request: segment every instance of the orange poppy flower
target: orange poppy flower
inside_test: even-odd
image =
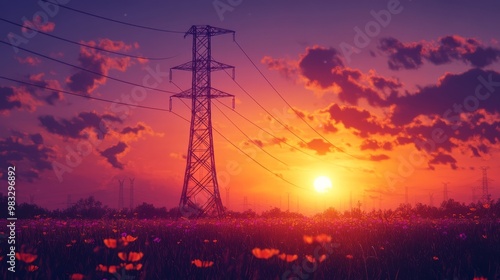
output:
[[[318,259],[318,260],[320,263],[324,261],[325,259],[326,261],[327,256],[325,254],[321,255]]]
[[[104,239],[104,243],[106,247],[113,249],[117,247],[117,240],[115,239],[110,238],[108,239]]]
[[[345,258],[349,259],[353,259],[353,255],[349,254],[345,256],[347,257]]]
[[[137,240],[138,237],[134,237],[130,235],[129,235],[122,237],[122,241],[127,242],[132,242],[136,240]]]
[[[275,255],[279,254],[279,250],[275,249],[265,249],[255,248],[252,250],[252,254],[256,257],[262,259],[268,259],[274,256]]]
[[[133,263],[129,263],[124,266],[126,270],[138,270],[142,269],[143,264],[139,263],[135,265]]]
[[[307,244],[312,244],[314,240],[313,236],[304,235],[303,238],[304,242]]]
[[[138,261],[142,258],[144,254],[141,252],[129,252],[128,254],[124,252],[119,252],[118,255],[119,258],[124,261],[134,262]]]
[[[332,238],[330,235],[324,234],[320,234],[316,236],[315,240],[319,243],[326,243],[331,242]]]
[[[436,256],[433,256],[433,260],[436,261],[440,259]]]
[[[26,268],[28,272],[33,272],[37,270],[38,270],[39,267],[35,265],[28,265],[30,266],[26,266],[28,267]]]
[[[316,260],[313,256],[309,255],[305,255],[306,260],[311,263],[315,263],[316,261]]]
[[[112,274],[116,273],[117,271],[118,266],[114,265],[108,266],[110,267],[100,264],[99,264],[96,269],[98,271],[108,272]]]
[[[28,253],[24,253],[20,252],[22,253],[16,253],[16,259],[17,259],[26,263],[31,263],[37,259],[37,255],[32,254]]]
[[[279,257],[279,258],[287,262],[292,262],[298,259],[298,256],[296,255],[290,255],[283,253],[277,256]]]
[[[212,261],[202,261],[198,259],[196,259],[192,261],[192,265],[193,264],[197,267],[201,268],[202,267],[209,267],[213,266],[214,262]]]
[[[84,279],[84,275],[79,273],[75,273],[70,276],[70,280],[82,280]]]

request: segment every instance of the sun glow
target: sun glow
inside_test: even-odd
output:
[[[315,190],[319,193],[325,193],[332,189],[332,183],[329,177],[325,176],[320,176],[316,178],[314,182],[314,186]]]

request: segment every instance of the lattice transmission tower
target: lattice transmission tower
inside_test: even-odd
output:
[[[485,201],[490,201],[491,197],[491,196],[489,193],[488,183],[489,179],[488,178],[487,171],[489,167],[483,166],[482,168],[481,166],[482,172],[482,200]]]
[[[172,70],[183,70],[192,72],[192,85],[190,89],[171,96],[178,98],[186,98],[191,100],[191,118],[188,151],[183,187],[179,205],[180,213],[185,217],[222,216],[224,211],[218,185],[215,164],[211,116],[211,98],[232,97],[234,106],[234,96],[211,87],[211,72],[219,70],[232,69],[234,79],[234,66],[214,61],[211,55],[211,37],[230,33],[235,35],[235,31],[204,25],[193,25],[185,34],[184,38],[189,35],[193,36],[192,51],[192,60],[170,69],[170,80],[172,76]],[[170,110],[172,103],[170,98]]]

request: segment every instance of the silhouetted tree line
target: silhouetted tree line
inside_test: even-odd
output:
[[[334,208],[328,208],[323,212],[316,215],[316,217],[328,219],[374,217],[385,219],[398,217],[405,218],[419,217],[424,218],[494,218],[500,216],[500,199],[495,201],[471,203],[467,205],[451,199],[444,202],[438,207],[434,207],[420,203],[414,205],[402,204],[395,209],[383,210],[373,210],[368,212],[362,211],[360,207],[342,213]],[[159,218],[168,218],[173,219],[181,217],[178,207],[168,209],[165,207],[156,207],[152,204],[144,202],[133,209],[118,210],[104,205],[92,196],[79,200],[69,208],[63,209],[58,209],[50,211],[35,204],[23,203],[16,206],[16,217],[22,219],[28,219],[40,217],[64,218],[99,219],[109,219],[136,218],[140,219]],[[238,212],[230,210],[226,211],[226,216],[233,218],[304,218],[302,214],[282,210],[276,207],[263,212],[259,215],[254,211],[250,209],[243,212]],[[0,193],[0,205],[2,205],[2,209],[0,209],[0,218],[7,218],[7,197]]]

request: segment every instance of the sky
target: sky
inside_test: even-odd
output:
[[[191,87],[191,72],[175,71],[169,83],[169,69],[191,60],[192,36],[183,34],[193,25],[208,25],[235,31],[235,42],[231,33],[212,37],[212,58],[235,67],[235,81],[222,71],[211,73],[213,87],[234,95],[236,108],[232,111],[230,97],[213,101],[212,118],[216,166],[222,201],[231,210],[241,211],[248,207],[261,212],[275,207],[310,214],[332,207],[345,210],[360,203],[365,210],[393,208],[406,201],[406,189],[409,203],[440,204],[445,197],[444,188],[446,184],[448,197],[467,203],[482,196],[483,166],[487,171],[489,190],[493,198],[499,198],[500,48],[498,29],[500,5],[497,1],[250,1],[246,0],[186,1],[96,1],[56,0],[67,8],[36,1],[2,3],[0,11],[0,64],[0,173],[5,187],[8,166],[16,166],[16,195],[18,202],[34,202],[49,209],[64,208],[78,200],[92,195],[110,207],[117,208],[119,181],[125,179],[125,207],[130,205],[130,178],[134,178],[134,205],[144,202],[169,208],[179,205],[188,148],[190,110],[177,98],[172,99],[172,113],[168,112],[170,96]],[[316,191],[313,182],[319,175],[331,179],[332,188],[323,193]],[[113,20],[175,32],[166,32],[136,27],[95,17],[90,14]],[[106,52],[81,45],[89,45],[116,53]]]

